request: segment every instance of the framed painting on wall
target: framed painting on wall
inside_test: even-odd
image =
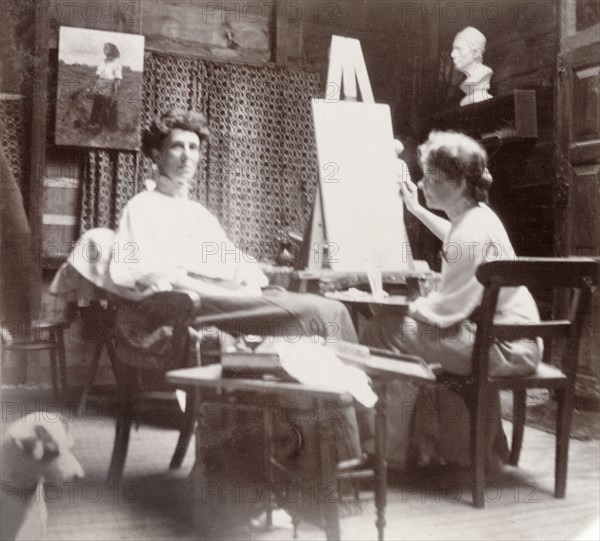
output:
[[[144,36],[140,35],[61,26],[59,36],[58,59],[58,81],[56,111],[55,140],[56,145],[134,150],[140,149],[140,121],[142,109],[143,87]]]

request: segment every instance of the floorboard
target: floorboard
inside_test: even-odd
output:
[[[386,540],[429,540],[537,540],[598,539],[597,525],[591,523],[598,517],[600,496],[600,441],[571,440],[567,497],[563,500],[553,498],[554,468],[554,435],[526,426],[520,468],[506,467],[486,483],[486,509],[476,509],[471,506],[467,475],[463,472],[437,472],[426,469],[409,473],[391,472],[388,494]],[[171,472],[168,465],[178,434],[173,427],[144,423],[132,434],[124,480],[119,490],[109,490],[104,482],[112,449],[115,417],[101,408],[81,419],[74,419],[67,407],[62,413],[70,418],[75,439],[74,451],[86,471],[86,478],[75,485],[49,483],[46,488],[49,513],[47,539],[56,541],[117,540],[199,539],[191,525],[193,507],[188,477],[193,464],[193,445],[189,450],[182,468]],[[371,493],[364,491],[361,511],[348,512],[341,522],[342,540],[371,540],[376,538],[375,513]],[[275,512],[273,526],[269,531],[259,524],[239,532],[239,539],[276,540],[292,539],[293,532],[290,520],[285,513]],[[299,540],[325,540],[323,530],[301,522],[298,532]],[[13,418],[4,414],[6,402],[3,396],[3,421],[9,422]],[[596,535],[580,532],[587,525]],[[510,422],[503,421],[508,434],[512,428]],[[41,406],[28,403],[29,410]]]

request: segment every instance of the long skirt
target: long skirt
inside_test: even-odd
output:
[[[387,396],[388,428],[387,459],[391,467],[401,469],[414,464],[451,464],[461,467],[468,467],[470,463],[470,424],[469,411],[463,397],[456,392],[440,386],[405,380],[396,380],[389,383]],[[419,356],[429,363],[439,365],[447,372],[465,375],[470,373],[476,325],[468,320],[449,328],[442,329],[396,313],[381,313],[368,322],[361,338],[362,343],[400,353]],[[514,366],[514,375],[533,371],[542,354],[536,341],[520,341],[511,343],[495,344],[490,353],[493,365],[506,367]],[[496,392],[489,397],[488,414],[487,465],[491,467],[506,461],[508,454],[507,440],[502,427],[499,396]]]

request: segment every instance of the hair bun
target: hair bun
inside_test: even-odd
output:
[[[485,167],[482,172],[481,178],[483,183],[485,187],[489,188],[493,182],[493,178],[488,168],[489,167]]]

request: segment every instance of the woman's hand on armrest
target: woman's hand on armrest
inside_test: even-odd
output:
[[[242,285],[252,288],[263,288],[269,286],[269,280],[258,264],[249,264],[238,267],[236,270],[234,277],[235,281]]]

